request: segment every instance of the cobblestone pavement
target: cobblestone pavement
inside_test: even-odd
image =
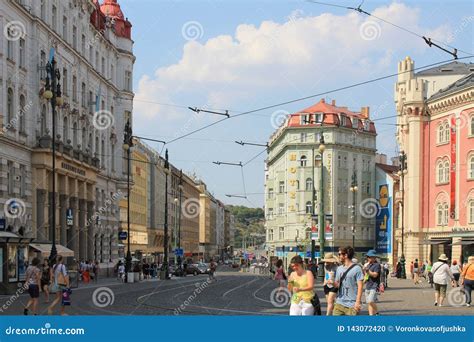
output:
[[[113,278],[100,279],[98,283],[82,284],[73,290],[71,307],[66,310],[69,315],[288,315],[288,299],[283,292],[280,297],[276,297],[277,282],[266,276],[236,271],[226,268],[220,268],[216,275],[216,281],[209,282],[206,275],[190,276],[163,281],[154,279],[132,284],[124,284]],[[416,286],[409,280],[390,279],[388,289],[379,298],[379,311],[381,315],[474,315],[473,307],[457,307],[449,305],[446,300],[444,307],[434,307],[434,291],[426,282]],[[26,293],[18,296],[0,296],[0,315],[23,315],[23,308],[29,297]],[[318,280],[316,290],[321,299],[324,316],[326,306],[321,284]],[[46,314],[46,306],[43,295],[40,299],[40,314]],[[459,295],[455,289],[448,288],[448,292],[454,294],[451,299],[459,300]],[[367,315],[366,305],[360,314]],[[58,307],[55,313],[60,312]]]

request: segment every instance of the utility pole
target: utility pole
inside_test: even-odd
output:
[[[132,128],[129,120],[127,120],[124,131],[124,143],[123,147],[127,152],[127,253],[125,261],[127,262],[125,266],[127,275],[127,278],[130,271],[131,273],[132,259],[130,247],[130,187],[131,159],[130,157],[131,149],[133,145],[133,141]]]
[[[406,154],[403,150],[399,155],[400,163],[400,168],[398,172],[400,179],[400,189],[402,194],[401,209],[401,250],[402,248],[400,261],[401,265],[401,278],[406,279],[405,261],[404,250],[404,199],[405,195],[404,186],[405,186],[404,181],[404,176],[408,173],[407,166],[407,159]]]
[[[169,274],[168,269],[169,271],[168,258],[169,247],[168,236],[168,178],[170,171],[169,163],[168,150],[166,150],[165,155],[165,163],[164,167],[165,177],[165,211],[164,216],[165,214],[164,221],[164,258],[160,278],[163,280],[169,279]]]

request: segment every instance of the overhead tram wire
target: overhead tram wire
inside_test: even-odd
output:
[[[424,36],[418,33],[408,29],[404,27],[393,23],[387,20],[370,13],[362,9],[361,7],[364,1],[360,4],[357,8],[353,7],[338,5],[329,3],[310,0],[307,0],[307,2],[313,3],[326,6],[341,8],[351,10],[367,15],[394,27],[404,31],[419,38],[423,39],[426,44],[430,46],[434,46],[443,51],[451,55],[456,59],[459,59],[456,52],[462,52],[468,55],[472,55],[473,53],[462,50],[448,44],[439,40]],[[452,49],[454,51],[450,51],[439,45],[440,44]],[[436,44],[432,42],[436,42],[439,44]]]
[[[233,115],[228,118],[226,117],[187,133],[177,137],[167,142],[169,144],[199,132],[216,125],[224,121],[243,116],[252,114],[257,112],[266,110],[290,104],[299,102],[321,96],[336,92],[338,92],[349,89],[376,82],[387,79],[406,73],[420,70],[444,64],[453,61],[450,59],[414,68],[415,69],[390,74],[365,81],[355,83],[323,92],[291,100],[276,104],[263,107],[248,111]],[[468,55],[470,56],[459,57],[458,60],[468,59],[474,57],[474,55]]]

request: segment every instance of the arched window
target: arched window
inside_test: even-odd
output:
[[[311,201],[307,201],[309,202],[306,202],[306,214],[310,214],[314,211],[312,209],[312,205]]]
[[[73,127],[73,147],[76,148],[77,148],[78,140],[78,127],[77,122],[74,122]]]
[[[68,119],[66,115],[63,120],[63,140],[66,144],[69,138],[69,134]]]
[[[313,180],[311,178],[307,178],[306,181],[305,190],[308,191],[313,191]]]
[[[437,163],[436,167],[437,183],[443,183],[444,181],[444,177],[443,162],[441,161]]]
[[[438,204],[437,209],[437,215],[436,213],[437,219],[437,225],[440,226],[442,225],[443,221],[443,206],[442,204]]]
[[[11,122],[14,116],[14,99],[13,90],[12,88],[8,88],[7,95],[7,124]]]
[[[470,224],[474,223],[474,200],[470,200],[468,206],[469,214],[468,212],[469,222]]]
[[[445,127],[445,138],[444,142],[447,143],[450,141],[450,126],[448,122],[446,122]]]
[[[449,161],[445,161],[444,164],[444,182],[449,182],[450,178],[450,174],[449,173],[450,169],[450,165]]]
[[[471,116],[470,119],[470,135],[474,135],[474,116]]]
[[[26,100],[24,95],[21,95],[20,98],[20,108],[19,127],[19,132],[21,133],[25,133],[26,131],[26,112],[25,114],[26,108]]]
[[[304,154],[302,157],[301,155],[300,162],[300,166],[302,167],[306,167],[307,165],[307,158]]]
[[[472,155],[469,157],[468,166],[468,178],[470,179],[474,179],[474,155]]]
[[[443,220],[445,226],[446,225],[448,224],[449,212],[449,206],[446,202],[444,205],[444,212],[443,216],[444,222]]]
[[[86,140],[86,138],[87,134],[86,129],[84,126],[82,129],[81,143],[82,145],[82,149],[84,152],[87,147]]]
[[[101,154],[100,158],[102,162],[102,167],[106,168],[105,167],[105,158],[106,160],[105,153],[105,143],[103,139],[101,142]]]

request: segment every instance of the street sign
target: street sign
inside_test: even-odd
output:
[[[181,248],[176,248],[174,251],[175,255],[178,256],[183,256],[184,254],[184,250]]]
[[[68,208],[66,211],[66,222],[67,226],[73,226],[74,223],[72,222],[74,221],[73,216],[73,212],[72,208]]]
[[[128,235],[126,231],[120,231],[119,234],[118,238],[120,239],[118,240],[124,241],[122,240],[127,240]]]

